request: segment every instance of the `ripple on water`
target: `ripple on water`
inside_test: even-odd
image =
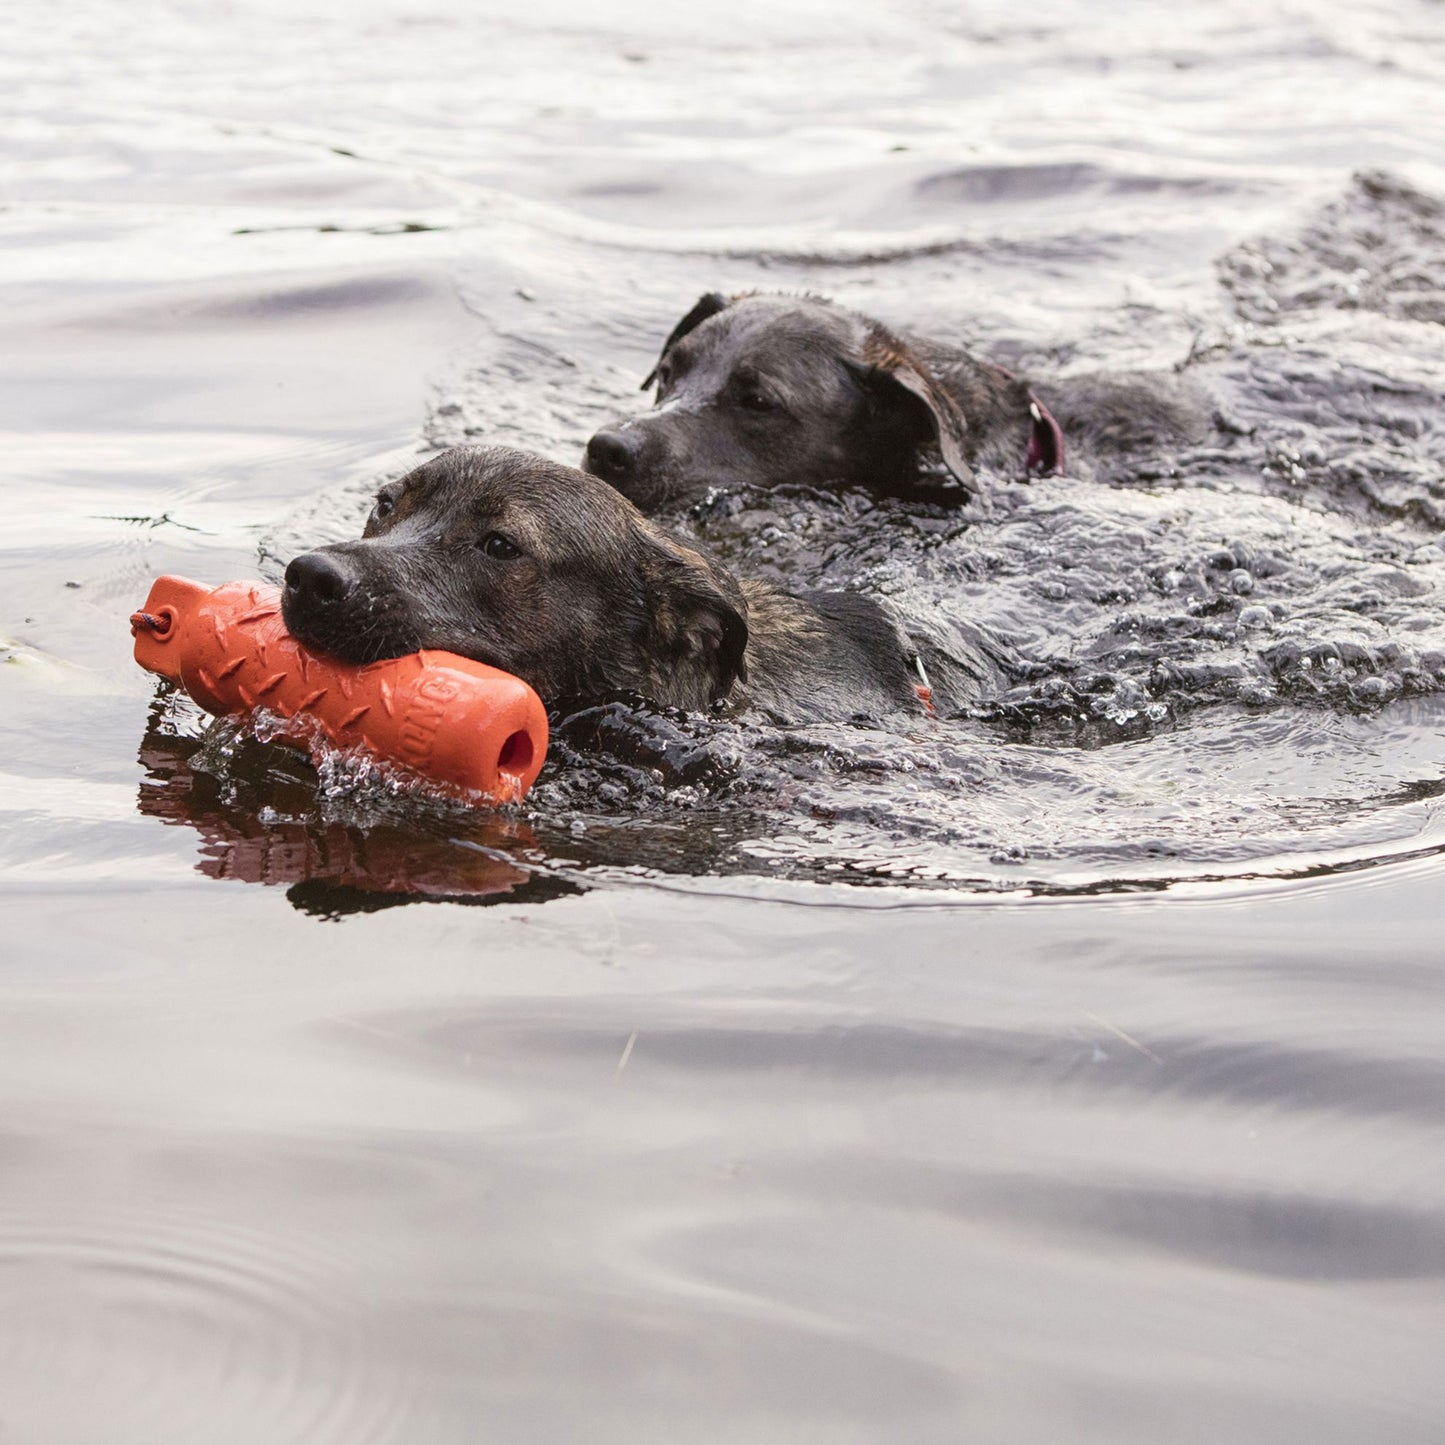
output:
[[[1410,321],[1445,324],[1445,204],[1385,171],[1371,171],[1358,175],[1345,195],[1326,206],[1296,234],[1270,235],[1232,250],[1220,263],[1220,276],[1241,317],[1267,327],[1291,322],[1306,313],[1322,310],[1370,311]]]
[[[367,1442],[404,1438],[408,1396],[394,1359],[372,1344],[366,1318],[332,1261],[286,1248],[275,1238],[180,1218],[153,1216],[63,1226],[37,1218],[0,1217],[0,1286],[7,1304],[0,1316],[0,1388],[5,1424],[16,1440],[104,1440],[119,1445],[157,1445],[170,1441]]]

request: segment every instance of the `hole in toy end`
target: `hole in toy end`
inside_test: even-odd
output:
[[[531,765],[534,757],[534,749],[531,737],[525,730],[519,730],[508,736],[501,747],[497,762],[498,772],[520,779]]]

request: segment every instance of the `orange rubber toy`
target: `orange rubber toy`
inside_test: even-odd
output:
[[[339,748],[360,744],[378,758],[397,763],[452,791],[478,795],[495,804],[520,801],[543,766],[548,736],[546,712],[532,687],[511,674],[448,652],[426,651],[356,667],[309,652],[285,630],[278,587],[239,581],[212,590],[177,576],[157,578],[142,610],[130,617],[138,664],[179,684],[203,708],[221,715],[263,708],[297,724],[298,741],[313,740],[317,730]]]

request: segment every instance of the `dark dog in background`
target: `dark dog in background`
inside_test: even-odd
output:
[[[1006,475],[1051,474],[1064,470],[1066,444],[1089,455],[1193,440],[1203,434],[1206,409],[1180,385],[1161,376],[1093,376],[1035,385],[962,350],[892,332],[876,321],[821,298],[762,292],[729,297],[710,292],[674,327],[644,388],[657,384],[656,406],[593,435],[583,465],[646,510],[696,501],[715,488],[862,484],[903,495],[940,494],[927,474],[928,463],[942,464],[960,501],[975,490],[975,465]]]
[[[294,558],[286,568],[282,610],[290,632],[311,648],[360,664],[427,648],[447,650],[502,668],[528,681],[548,704],[599,702],[633,694],[687,710],[760,708],[782,722],[842,720],[920,709],[919,674],[910,645],[876,603],[855,593],[792,594],[732,574],[654,526],[614,489],[583,473],[523,452],[498,447],[450,450],[381,489],[360,540],[326,546]]]

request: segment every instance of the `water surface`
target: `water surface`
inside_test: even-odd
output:
[[[1445,28],[1438,4],[1113,9],[741,4],[717,19],[613,5],[460,15],[382,1],[347,10],[275,5],[18,8],[0,66],[10,112],[0,206],[0,421],[10,521],[0,552],[5,747],[0,864],[9,942],[0,967],[0,1439],[30,1442],[548,1440],[1439,1440],[1445,1016],[1438,937],[1445,662],[1445,167]],[[525,810],[472,817],[403,792],[341,758],[317,774],[282,748],[205,722],[132,666],[124,622],[156,573],[273,577],[295,549],[354,531],[376,484],[444,444],[499,440],[574,461],[594,426],[634,406],[661,336],[701,290],[809,288],[1035,371],[1177,367],[1211,390],[1224,425],[1209,444],[1121,476],[989,485],[962,513],[849,497],[727,495],[673,521],[743,571],[870,590],[961,664],[950,718],[790,731],[610,707],[569,720]]]

